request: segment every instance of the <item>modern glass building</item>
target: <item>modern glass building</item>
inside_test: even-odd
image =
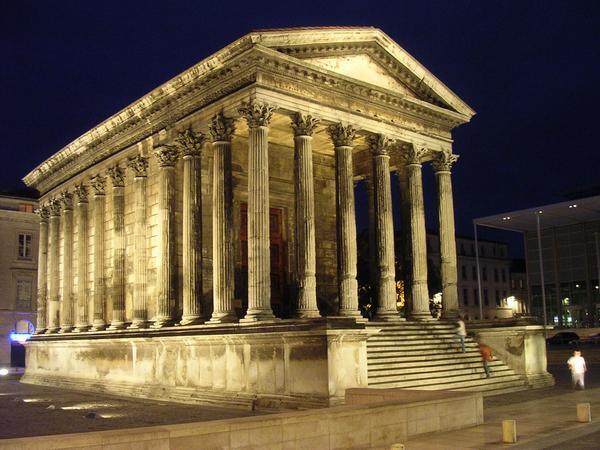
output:
[[[600,195],[585,198],[475,219],[475,228],[481,226],[513,231],[522,233],[524,239],[530,309],[531,313],[545,319],[547,324],[569,327],[600,326]]]

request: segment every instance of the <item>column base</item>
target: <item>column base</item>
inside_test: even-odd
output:
[[[118,330],[125,329],[126,327],[126,323],[121,321],[112,321],[110,325],[107,329],[108,330]]]
[[[389,322],[402,321],[406,321],[406,319],[400,315],[400,313],[396,311],[383,311],[382,313],[378,312],[374,315],[372,320],[375,321],[384,321]]]
[[[415,312],[410,314],[407,318],[408,320],[415,321],[431,321],[438,320],[433,317],[432,316],[430,312]]]
[[[73,326],[67,325],[68,326],[63,325],[58,332],[60,334],[69,333],[73,331]]]
[[[139,329],[148,328],[149,324],[148,321],[144,320],[135,320],[126,328],[129,329]]]
[[[444,319],[450,320],[454,319],[458,319],[459,315],[459,311],[458,310],[454,310],[446,311],[443,309],[442,308],[442,313],[441,318]]]
[[[170,318],[159,318],[154,321],[154,323],[149,327],[155,329],[174,326],[174,319]]]
[[[47,328],[44,334],[51,334],[58,333],[60,329],[59,327],[50,327],[48,328]]]
[[[106,329],[107,324],[102,320],[95,320],[92,324],[90,331],[102,331]]]
[[[72,331],[75,333],[81,332],[85,332],[90,330],[91,326],[89,325],[77,325]]]
[[[202,317],[198,316],[191,316],[187,317],[183,317],[181,321],[180,320],[179,325],[183,326],[192,325],[196,325],[204,323],[205,321]]]
[[[301,310],[296,312],[296,317],[300,319],[306,319],[321,318],[321,315],[318,309],[316,310]]]
[[[281,320],[275,316],[270,308],[263,310],[249,310],[244,318],[239,320],[240,324],[245,323],[253,323],[265,321],[276,321]]]
[[[337,316],[339,317],[354,318],[362,318],[362,315],[358,309],[356,310],[340,310]]]
[[[205,322],[208,324],[213,324],[230,323],[235,322],[238,320],[236,315],[232,312],[213,312],[212,316],[209,321]]]
[[[40,328],[35,330],[34,335],[38,335],[45,334],[47,330],[46,328]]]

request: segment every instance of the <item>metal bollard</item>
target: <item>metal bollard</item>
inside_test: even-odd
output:
[[[392,444],[392,447],[391,445],[390,450],[405,450],[405,448],[404,444],[398,443],[394,443],[396,444]]]
[[[591,422],[591,404],[589,403],[581,403],[577,404],[577,421],[580,422],[587,423]]]
[[[517,443],[517,437],[516,420],[502,420],[502,427],[503,443]]]

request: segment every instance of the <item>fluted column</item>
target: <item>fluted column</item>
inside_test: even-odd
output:
[[[105,177],[98,175],[89,180],[94,192],[93,201],[94,201],[93,214],[94,231],[93,246],[94,250],[93,267],[93,276],[94,288],[93,292],[92,331],[97,331],[105,329],[106,325],[105,318],[105,287],[104,264],[104,237],[105,199]]]
[[[59,250],[60,214],[60,201],[57,199],[52,199],[49,203],[50,218],[49,219],[49,250],[48,273],[48,278],[47,329],[46,333],[54,333],[58,332],[60,328],[59,321],[60,308],[59,287]]]
[[[321,317],[317,306],[316,285],[316,253],[315,230],[314,195],[313,162],[312,157],[312,137],[313,131],[319,120],[309,116],[303,116],[298,113],[294,118],[292,125],[294,132],[294,166],[296,229],[296,253],[298,280],[298,306],[295,315],[300,318],[306,318]]]
[[[340,124],[329,126],[328,130],[335,148],[336,168],[336,211],[337,233],[338,277],[339,307],[339,315],[344,316],[359,317],[358,302],[358,286],[356,277],[357,271],[357,242],[355,212],[353,170],[353,140],[356,130],[351,126],[344,126]]]
[[[375,218],[374,189],[373,176],[372,172],[365,178],[365,182],[367,194],[368,224],[368,246],[369,250],[368,255],[369,283],[370,281],[372,299],[375,300],[377,295],[378,274],[377,263],[377,253],[376,248],[377,244],[376,235],[376,222]]]
[[[201,300],[202,296],[202,209],[201,186],[201,153],[205,138],[203,134],[195,132],[190,128],[179,133],[175,140],[183,158],[183,263],[182,267],[183,283],[183,312],[180,324],[185,326],[202,322]]]
[[[406,165],[401,165],[397,171],[398,183],[399,187],[401,227],[401,245],[403,260],[404,285],[405,317],[409,315],[412,310],[412,296],[411,298],[412,278],[411,234],[410,215],[410,206],[408,176],[408,171]]]
[[[37,307],[36,334],[41,334],[46,331],[47,323],[47,302],[48,294],[47,287],[48,245],[48,225],[49,211],[47,205],[41,205],[37,212],[40,219],[39,246],[38,255],[38,270],[37,293]]]
[[[146,327],[148,322],[146,288],[147,252],[147,237],[146,210],[147,204],[146,193],[148,158],[141,155],[136,155],[128,160],[128,165],[134,173],[133,184],[134,182],[134,245],[133,268],[134,279],[133,286],[133,311],[132,322],[129,328],[135,329]]]
[[[373,173],[375,222],[377,271],[378,279],[377,285],[378,289],[378,307],[374,319],[379,320],[401,320],[397,308],[396,293],[394,234],[389,159],[389,141],[384,135],[370,135],[368,141],[372,155]]]
[[[442,317],[446,319],[455,319],[458,315],[457,260],[452,187],[451,174],[452,165],[457,161],[458,156],[448,151],[444,151],[437,154],[433,161],[433,166],[437,181],[438,195],[438,208],[441,266],[442,298]]]
[[[407,162],[408,189],[410,205],[411,263],[412,284],[411,291],[412,308],[408,317],[415,320],[428,320],[432,318],[429,309],[429,299],[427,281],[427,262],[426,233],[423,194],[422,183],[421,160],[428,151],[424,148],[409,144],[403,154]]]
[[[112,201],[113,219],[112,242],[112,262],[113,268],[111,292],[112,302],[112,318],[109,329],[114,330],[125,328],[125,245],[124,218],[124,171],[120,166],[115,166],[108,169],[108,173],[112,183]]]
[[[175,172],[174,167],[179,154],[175,146],[161,145],[154,149],[159,165],[158,176],[159,180],[158,193],[158,242],[159,252],[158,257],[156,314],[153,327],[158,328],[173,325],[176,300],[176,270],[175,215]]]
[[[62,295],[60,301],[60,333],[67,333],[72,331],[74,322],[74,313],[73,280],[72,270],[73,254],[73,197],[72,193],[66,192],[61,193],[61,200],[63,211],[62,240],[63,240],[62,265],[63,269],[62,278]]]
[[[275,108],[269,105],[251,102],[242,104],[239,111],[246,119],[249,127],[248,182],[248,310],[243,322],[250,322],[274,319],[271,303],[270,258],[270,225],[269,192],[268,139],[268,126]]]
[[[231,322],[237,319],[235,313],[233,304],[234,290],[233,218],[232,172],[231,161],[231,141],[234,131],[234,121],[220,113],[213,117],[209,130],[211,135],[213,154],[213,181],[212,204],[213,260],[213,312],[209,323],[216,323]]]
[[[89,312],[88,281],[88,269],[87,265],[88,259],[88,193],[87,186],[81,184],[74,187],[77,200],[76,208],[77,226],[77,276],[78,280],[76,318],[75,332],[87,331],[90,327]]]

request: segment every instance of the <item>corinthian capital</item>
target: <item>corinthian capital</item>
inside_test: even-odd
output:
[[[161,145],[154,148],[154,153],[158,161],[160,167],[170,167],[174,166],[179,156],[179,151],[175,146],[171,145]]]
[[[312,136],[315,127],[321,120],[314,118],[310,115],[305,116],[300,113],[296,113],[291,124],[294,131],[294,136]]]
[[[86,186],[82,184],[78,184],[80,185],[75,185],[74,190],[78,203],[87,203],[88,201],[88,191],[87,186]]]
[[[381,134],[372,134],[368,136],[367,140],[371,153],[375,156],[389,156],[389,149],[390,141],[385,135]]]
[[[61,203],[59,199],[58,198],[54,198],[48,201],[48,208],[50,216],[60,216],[61,207]]]
[[[124,178],[125,174],[123,169],[117,165],[118,166],[111,167],[106,170],[108,174],[111,179],[113,188],[119,187],[123,187],[124,185]]]
[[[73,206],[73,194],[65,191],[60,194],[60,201],[64,210],[72,210]]]
[[[443,151],[435,154],[433,161],[432,159],[432,164],[435,172],[449,172],[454,164],[458,159],[460,155],[453,154],[449,151]]]
[[[190,128],[189,128],[179,133],[175,139],[176,144],[183,156],[199,156],[205,141],[205,135],[200,132],[195,132]]]
[[[339,124],[330,125],[327,130],[330,136],[335,147],[348,146],[353,146],[353,140],[356,133],[356,129],[350,125],[344,127],[341,123],[337,123]]]
[[[140,155],[135,155],[137,156],[130,157],[127,162],[128,167],[133,170],[135,177],[147,177],[148,158],[144,156]]]
[[[235,129],[234,120],[225,116],[222,112],[220,112],[214,116],[213,116],[211,124],[209,126],[209,130],[213,142],[221,141],[230,142],[234,133]]]
[[[401,156],[405,161],[407,165],[420,165],[424,156],[429,152],[428,148],[424,144],[420,145],[414,144],[409,144],[402,147],[402,151]]]
[[[90,179],[90,185],[94,191],[94,195],[104,195],[105,193],[105,179],[104,177],[100,175],[96,175],[96,176]]]
[[[272,114],[277,108],[268,104],[251,101],[250,103],[243,102],[238,111],[247,121],[249,127],[254,128],[264,126],[264,127],[268,126],[272,118]]]
[[[49,216],[49,210],[47,205],[45,204],[40,204],[38,208],[34,211],[39,217],[41,222],[42,221],[47,221],[47,220]]]

